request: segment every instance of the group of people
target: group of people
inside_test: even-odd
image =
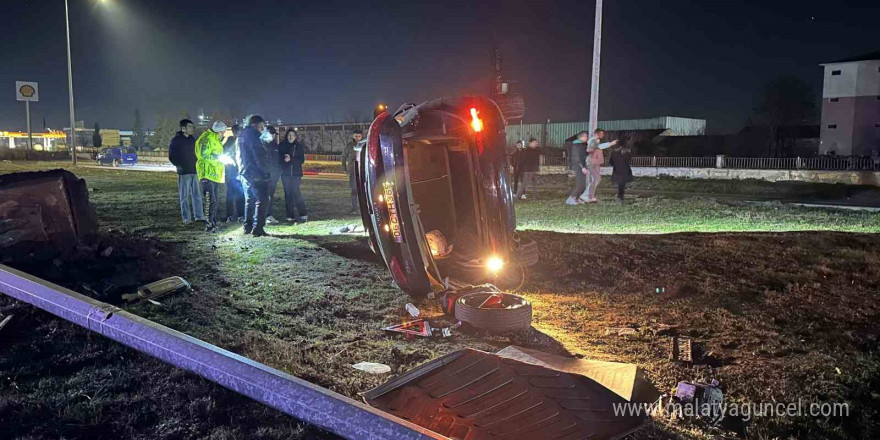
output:
[[[565,203],[569,205],[576,205],[598,202],[596,191],[601,180],[601,166],[605,163],[604,150],[616,146],[619,141],[601,142],[605,137],[605,130],[596,129],[591,136],[589,132],[583,130],[577,134],[572,146],[570,160],[570,166],[575,178],[573,186]],[[634,179],[630,165],[630,152],[628,148],[618,148],[613,151],[610,158],[610,163],[612,167],[612,181],[617,187],[617,197],[620,202],[624,200],[626,185]]]
[[[223,121],[217,121],[196,139],[194,123],[188,119],[180,120],[180,129],[169,144],[169,160],[177,169],[181,215],[184,224],[201,221],[206,223],[205,231],[216,232],[219,221],[219,204],[216,198],[222,184],[226,186],[226,222],[243,221],[245,234],[257,236],[267,235],[264,228],[267,223],[276,223],[272,203],[278,183],[282,183],[287,221],[300,223],[308,221],[308,212],[300,189],[305,159],[305,148],[297,139],[296,130],[288,129],[282,141],[275,127],[268,126],[261,116],[255,115],[249,118],[247,126],[242,130],[239,125],[232,126],[232,135],[222,140],[228,127]]]

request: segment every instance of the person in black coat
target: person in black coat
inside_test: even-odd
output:
[[[574,175],[575,180],[566,203],[568,205],[578,205],[584,203],[580,198],[581,194],[586,190],[586,176],[588,171],[586,166],[587,150],[586,150],[589,137],[589,132],[585,131],[580,131],[577,135],[571,147],[570,154],[570,168]]]
[[[279,145],[278,149],[281,173],[281,181],[284,192],[287,221],[296,221],[300,223],[308,221],[308,212],[300,188],[303,172],[303,164],[305,160],[304,146],[297,139],[297,132],[291,128],[285,134],[284,139]]]
[[[179,122],[180,129],[172,139],[169,146],[168,159],[176,168],[178,176],[179,201],[183,223],[188,225],[194,221],[206,221],[196,168],[196,162],[194,128],[193,122],[188,119],[184,119]]]
[[[612,182],[618,187],[617,199],[623,202],[627,183],[633,182],[633,175],[630,163],[631,161],[631,150],[626,147],[617,149],[613,152],[610,158],[610,163],[612,167]]]
[[[515,186],[517,189],[516,195],[518,199],[525,200],[527,197],[525,193],[527,187],[534,186],[537,173],[539,171],[540,155],[540,151],[537,139],[531,138],[524,148],[520,150],[517,156],[517,163],[515,175]]]
[[[266,150],[260,138],[262,133],[265,129],[265,121],[258,115],[249,117],[249,125],[242,131],[238,140],[238,147],[237,162],[239,166],[239,174],[245,196],[245,210],[244,233],[259,236],[267,235],[264,229],[269,201],[268,184],[269,174],[266,163]]]
[[[244,210],[245,206],[244,197],[242,186],[239,180],[239,173],[238,164],[235,159],[236,158],[237,140],[241,131],[240,125],[236,124],[231,127],[233,135],[227,138],[223,146],[224,153],[229,159],[225,166],[225,182],[226,194],[225,201],[227,222],[236,222],[239,218],[244,219]]]
[[[267,214],[267,223],[272,224],[277,222],[273,215],[274,196],[281,176],[281,166],[280,157],[278,153],[279,145],[279,136],[275,126],[267,126],[268,135],[264,134],[264,147],[266,151],[266,164],[269,175],[268,184],[269,197],[270,199]]]

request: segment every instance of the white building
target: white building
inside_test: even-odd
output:
[[[820,153],[832,153],[845,156],[868,156],[876,152],[880,153],[880,51],[824,64],[824,73]]]

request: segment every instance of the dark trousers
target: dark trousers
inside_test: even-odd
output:
[[[516,196],[519,198],[525,194],[527,187],[534,187],[537,172],[522,172],[517,175],[516,192]]]
[[[357,187],[357,183],[355,173],[354,159],[350,159],[347,171],[348,176],[351,195],[351,211],[359,211],[360,208],[358,198]]]
[[[249,181],[246,179],[242,179],[242,183],[245,196],[245,217],[244,228],[247,233],[253,230],[262,230],[265,226],[267,214],[269,198],[268,183],[266,180],[259,180]]]
[[[300,188],[302,176],[282,175],[281,180],[284,192],[286,216],[293,219],[304,217],[308,215],[307,209]]]
[[[573,187],[570,193],[570,197],[578,198],[586,189],[586,176],[581,169],[574,171],[575,175],[575,179]]]
[[[272,171],[267,182],[268,198],[269,196],[267,211],[267,216],[273,216],[273,208],[275,197],[275,193],[281,176],[279,171]]]
[[[625,193],[627,182],[617,183],[618,192],[617,190],[617,197],[619,200],[623,200],[625,196]]]
[[[200,182],[200,192],[202,196],[203,204],[203,208],[208,226],[216,226],[218,221],[219,208],[219,204],[217,200],[217,195],[219,188],[219,183],[206,179],[202,179]]]
[[[244,206],[245,208],[244,195],[241,183],[237,177],[226,178],[225,189],[226,187],[225,204],[225,209],[226,217],[233,219],[244,216]]]

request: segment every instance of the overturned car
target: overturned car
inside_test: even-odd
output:
[[[454,286],[508,280],[522,280],[528,266],[537,262],[537,246],[534,241],[524,242],[517,233],[503,116],[494,101],[482,97],[439,98],[419,105],[405,105],[392,114],[383,111],[371,124],[367,138],[356,147],[356,178],[363,223],[369,235],[372,249],[381,256],[399,287],[414,297],[431,297]]]

